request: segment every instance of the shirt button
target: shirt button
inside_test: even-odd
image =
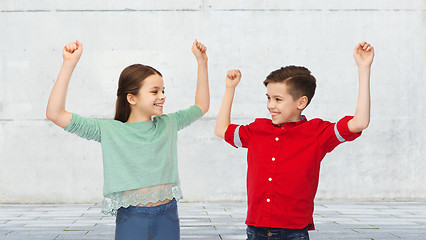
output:
[[[274,158],[273,156],[272,161],[275,161],[275,157]]]
[[[267,179],[270,181],[272,181],[272,178]]]
[[[268,198],[266,201],[269,203],[271,200]]]
[[[280,139],[277,137],[274,139],[277,141]]]

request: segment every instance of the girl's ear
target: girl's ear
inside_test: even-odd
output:
[[[308,100],[307,96],[303,96],[299,98],[298,101],[298,108],[299,110],[303,110],[307,105],[308,104]]]
[[[127,94],[127,101],[128,101],[130,105],[135,105],[136,104],[135,97],[133,94]]]

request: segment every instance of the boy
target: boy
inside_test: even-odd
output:
[[[248,164],[247,181],[248,209],[246,222],[248,239],[309,239],[308,230],[315,230],[312,216],[314,209],[314,199],[318,184],[320,164],[325,155],[341,143],[356,139],[369,124],[370,116],[370,70],[374,55],[374,49],[370,44],[363,42],[356,45],[353,56],[358,67],[359,79],[359,91],[355,114],[353,117],[347,116],[335,123],[331,123],[320,119],[307,120],[301,113],[310,102],[314,94],[316,86],[316,81],[307,68],[302,67],[290,66],[273,71],[263,82],[267,89],[267,107],[271,115],[271,119],[257,119],[248,125],[238,125],[230,124],[230,115],[235,89],[241,78],[241,72],[237,70],[228,71],[226,79],[226,90],[216,123],[215,134],[233,146],[248,148],[247,160]]]

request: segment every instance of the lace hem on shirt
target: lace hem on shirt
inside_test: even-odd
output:
[[[155,203],[159,201],[163,201],[167,199],[176,199],[177,202],[183,197],[179,182],[172,184],[166,184],[132,190],[120,192],[118,192],[105,196],[103,201],[102,212],[107,215],[116,215],[118,209],[122,207],[126,208],[130,206],[136,206],[139,204],[145,205],[149,203]]]

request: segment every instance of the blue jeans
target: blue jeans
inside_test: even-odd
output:
[[[169,202],[155,207],[149,207],[131,206],[127,208],[123,208],[118,209],[116,220],[115,240],[180,240],[180,230],[178,212],[176,199]]]
[[[309,240],[309,236],[308,232],[307,227],[306,227],[302,229],[292,229],[274,228],[260,227],[256,227],[248,225],[246,230],[247,234],[247,240],[295,240],[304,239]]]

